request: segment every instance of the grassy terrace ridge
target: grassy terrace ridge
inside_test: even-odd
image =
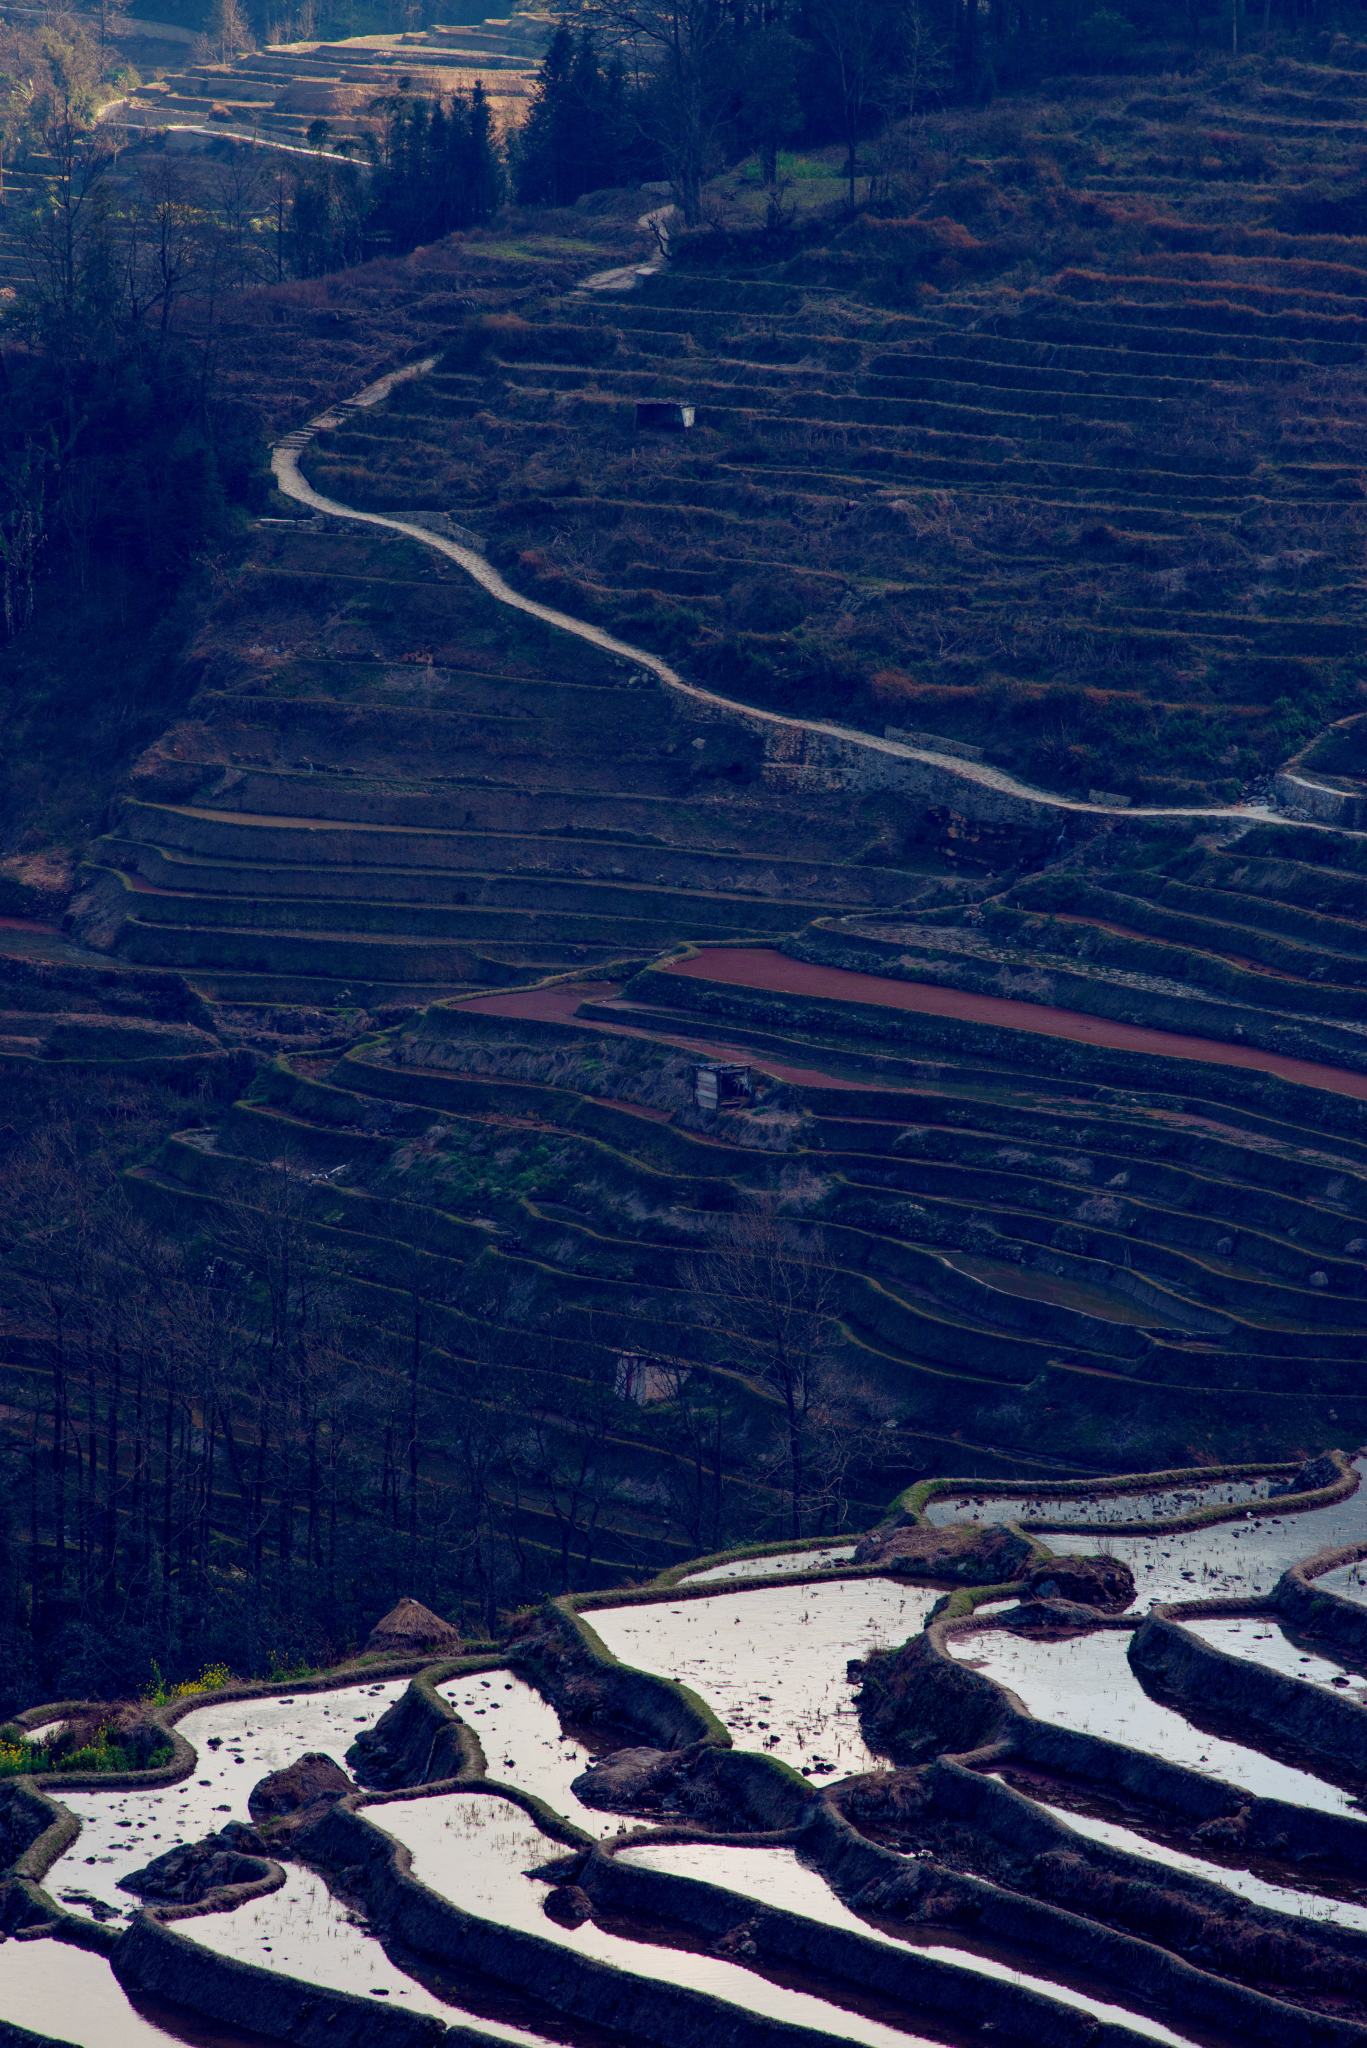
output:
[[[259,528],[233,585],[205,620],[195,655],[206,681],[183,719],[137,762],[117,823],[91,849],[68,928],[82,944],[141,967],[179,970],[211,1002],[240,1005],[268,1046],[273,1016],[307,1001],[391,1018],[436,993],[499,987],[592,968],[627,971],[688,938],[775,940],[827,914],[952,902],[964,885],[915,835],[900,848],[896,797],[876,790],[860,801],[795,789],[776,804],[754,735],[669,695],[645,671],[498,603],[415,542],[372,530],[350,532],[299,524]]]

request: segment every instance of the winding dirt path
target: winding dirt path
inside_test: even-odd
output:
[[[700,705],[788,731],[800,730],[897,759],[924,762],[944,775],[947,785],[955,780],[975,784],[1055,813],[1106,817],[1185,818],[1246,824],[1280,819],[1280,812],[1266,807],[1117,809],[1074,800],[1029,786],[1002,771],[831,723],[779,714],[689,684],[658,656],[618,639],[594,625],[551,608],[514,590],[476,547],[440,535],[423,526],[394,517],[362,511],[326,497],[308,484],[299,467],[299,456],[319,432],[341,424],[350,414],[377,406],[397,384],[431,372],[437,358],[430,357],[381,378],[285,437],[272,451],[272,469],[282,494],[323,513],[401,533],[452,560],[496,600],[570,633],[655,675],[665,688]],[[1311,822],[1305,828],[1340,831],[1344,828]]]

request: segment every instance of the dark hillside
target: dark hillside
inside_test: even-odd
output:
[[[231,1331],[230,1357],[155,1382],[164,1529],[151,1529],[149,1484],[95,1463],[70,1516],[88,1619],[108,1578],[137,1589],[141,1655],[262,1657],[266,1636],[312,1658],[347,1638],[349,1604],[404,1592],[472,1614],[669,1562],[723,1539],[851,1527],[918,1472],[1051,1473],[1298,1455],[1361,1425],[1367,944],[1360,568],[1367,483],[1359,420],[1367,292],[1351,114],[1361,74],[1328,51],[1318,65],[1259,58],[1135,85],[1085,78],[1020,101],[926,117],[899,196],[850,215],[820,155],[794,218],[770,224],[745,166],[712,187],[714,218],[659,261],[634,192],[505,216],[487,233],[228,302],[215,346],[224,406],[257,409],[256,456],[287,437],[307,480],[224,503],[220,540],[190,561],[122,723],[43,716],[75,691],[105,707],[120,643],[52,581],[13,654],[11,851],[76,860],[79,886],[0,936],[12,1071],[139,1072],[158,1115],[99,1196],[173,1263],[177,1330]],[[36,1447],[86,1427],[59,1389],[68,1303],[38,1300],[50,1250],[18,1215],[24,1281],[9,1348],[33,1506],[26,1583],[39,1588],[68,1510]],[[812,1297],[801,1403],[756,1332],[757,1274],[796,1271]],[[325,1589],[316,1442],[326,1439],[346,1596]],[[86,1346],[87,1410],[134,1401],[104,1336]],[[714,1110],[690,1070],[717,1059],[754,1068],[755,1096]],[[416,372],[311,438],[310,417],[398,367]],[[637,428],[640,399],[696,404],[688,433]],[[295,1280],[272,1307],[266,1240],[280,1226]],[[309,1364],[277,1414],[276,1359]]]
[[[522,586],[663,652],[724,692],[782,710],[935,731],[985,747],[989,759],[1061,792],[1099,787],[1147,803],[1228,801],[1359,699],[1367,268],[1358,126],[1365,76],[1327,51],[1316,61],[1252,57],[1153,82],[1072,78],[1036,97],[925,118],[898,195],[851,218],[832,208],[762,232],[744,171],[718,187],[715,226],[681,237],[670,272],[619,303],[582,293],[522,310],[545,334],[468,326],[434,378],[310,456],[318,486],[353,504],[443,509],[488,535],[495,557]],[[636,433],[634,402],[653,395],[697,402],[698,426],[677,438]]]

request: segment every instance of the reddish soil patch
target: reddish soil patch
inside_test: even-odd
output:
[[[610,1000],[619,994],[622,984],[618,982],[579,982],[559,984],[543,988],[507,990],[488,996],[459,1001],[458,1011],[500,1016],[543,1019],[571,1025],[584,1023],[576,1014],[578,1005],[587,1000],[602,1001]]]
[[[56,925],[38,922],[25,918],[6,916],[0,916],[0,929],[50,934],[56,934],[59,929]]]
[[[705,1058],[748,1064],[763,1073],[794,1084],[850,1089],[889,1085],[886,1081],[868,1082],[779,1063],[746,1047],[723,1044],[660,1031],[652,1016],[643,1016],[639,1023],[633,1021],[633,1005],[616,1003],[621,983],[580,983],[528,990],[513,990],[461,1002],[458,1008],[490,1015],[547,1019],[598,1033],[646,1037]],[[590,1001],[600,1005],[610,1002],[620,1011],[621,1023],[585,1018],[578,1014],[580,1004]],[[646,1114],[636,1105],[618,1104]]]
[[[1062,1038],[1119,1050],[1240,1067],[1275,1074],[1287,1080],[1367,1100],[1367,1076],[1254,1048],[1121,1023],[1049,1006],[912,983],[791,959],[769,948],[708,949],[661,971],[761,990],[888,1007]]]

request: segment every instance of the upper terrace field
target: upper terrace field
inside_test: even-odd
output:
[[[470,328],[430,378],[312,452],[307,472],[330,496],[367,507],[444,509],[481,533],[515,582],[676,660],[720,689],[775,708],[932,730],[984,746],[989,759],[1060,791],[1100,787],[1146,802],[1227,800],[1357,698],[1364,441],[1358,378],[1367,342],[1367,245],[1354,233],[1363,71],[1327,52],[1315,62],[1257,60],[1139,87],[1073,79],[1058,96],[928,119],[915,166],[915,205],[896,220],[803,211],[770,238],[754,233],[756,190],[743,170],[715,189],[717,227],[677,244],[672,270],[626,298],[583,292],[524,312],[534,327]],[[700,409],[692,434],[639,436],[633,404],[643,396],[679,396]]]

